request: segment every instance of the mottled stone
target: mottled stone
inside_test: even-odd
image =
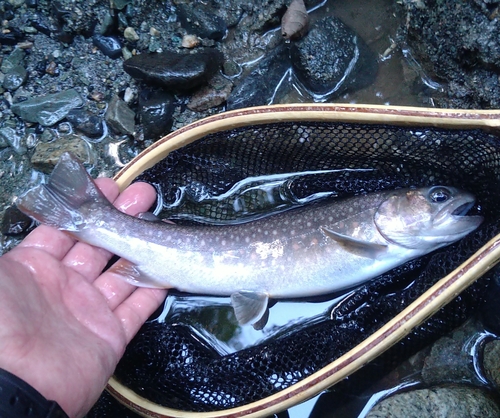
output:
[[[15,129],[9,127],[5,127],[0,129],[0,138],[1,138],[0,142],[5,143],[13,148],[16,153],[20,155],[24,155],[27,151],[26,147],[22,142],[22,138],[17,134]]]
[[[37,122],[44,126],[51,126],[66,117],[70,110],[82,106],[83,102],[79,94],[73,88],[65,91],[44,96],[32,98],[25,101],[13,104],[11,108],[11,111],[27,122]]]
[[[457,338],[443,337],[433,344],[430,354],[425,360],[422,372],[422,379],[428,384],[435,384],[445,382],[450,382],[464,380],[472,381],[475,375],[472,356],[462,349],[464,342]]]
[[[464,1],[458,3],[454,0],[427,1],[403,0],[404,13],[407,17],[405,28],[406,35],[404,40],[408,45],[412,55],[421,67],[421,72],[428,80],[437,81],[441,84],[439,88],[426,94],[431,94],[436,107],[478,109],[500,109],[500,82],[499,78],[500,58],[500,31],[498,2],[487,2],[483,0]]]
[[[236,86],[228,98],[227,103],[228,110],[254,106],[271,104],[275,101],[280,85],[291,65],[288,50],[284,45],[278,47],[265,58],[260,61],[257,67]]]
[[[392,396],[383,400],[372,408],[365,417],[368,418],[449,418],[447,417],[460,418],[480,417],[483,418],[498,418],[500,415],[500,409],[496,403],[486,393],[480,389],[466,386],[452,386],[448,387],[438,387],[430,389],[424,389],[401,393]]]
[[[376,56],[368,47],[362,39],[339,19],[333,16],[329,16],[318,21],[314,24],[306,37],[292,44],[291,51],[292,64],[299,81],[314,95],[330,97],[339,95],[349,90],[356,90],[370,85],[375,79],[378,66]]]
[[[90,138],[97,138],[103,136],[103,123],[101,118],[84,109],[73,109],[67,114],[66,119],[73,125],[76,130],[80,131]]]
[[[224,20],[215,14],[210,4],[201,2],[191,2],[185,3],[177,0],[176,4],[178,17],[181,24],[188,32],[193,33],[203,38],[207,38],[215,40],[221,40],[225,35],[227,30],[227,26]]]
[[[127,60],[123,64],[124,70],[134,78],[154,85],[181,90],[188,90],[193,89],[207,82],[221,66],[223,55],[218,51],[214,49],[207,49],[198,53],[184,54],[169,52],[137,55]]]
[[[485,371],[487,377],[490,382],[498,389],[500,389],[500,340],[494,340],[487,343],[484,348],[483,363],[483,367]]]
[[[15,131],[11,128],[3,128],[1,129],[0,130],[0,149],[4,148],[9,146],[9,142],[7,137],[5,133],[4,132],[6,129],[7,136],[12,130],[15,135]]]
[[[203,87],[191,97],[187,106],[190,109],[194,111],[201,112],[220,105],[226,101],[231,92],[233,85],[231,81],[221,75],[217,75],[208,82],[208,85]]]
[[[9,70],[5,75],[3,83],[3,87],[10,91],[18,90],[17,89],[26,82],[28,74],[24,66],[20,65],[16,65]]]
[[[126,103],[117,96],[113,96],[109,104],[105,115],[105,119],[108,124],[112,129],[118,133],[123,134],[133,135],[135,131],[135,113],[128,107]]]
[[[19,48],[15,48],[9,55],[2,60],[0,68],[0,71],[6,74],[14,67],[17,66],[22,65],[24,59],[26,54],[23,50]]]
[[[139,97],[139,113],[141,122],[143,127],[144,137],[146,139],[156,140],[168,133],[172,125],[172,117],[174,109],[174,99],[172,95],[163,91],[155,91],[147,89],[142,91]]]
[[[5,210],[1,225],[2,235],[12,236],[22,234],[27,232],[33,224],[33,220],[23,213],[15,206],[10,206]]]
[[[79,159],[84,162],[91,162],[93,159],[89,145],[82,139],[76,135],[71,134],[69,135],[62,136],[51,142],[47,143],[43,142],[39,142],[31,159],[31,162],[34,168],[43,172],[48,173],[52,172],[52,171],[60,157],[65,152],[71,152]]]
[[[118,39],[112,36],[104,36],[99,34],[93,35],[93,44],[105,55],[113,59],[117,59],[117,58],[121,57],[121,52],[122,46]]]

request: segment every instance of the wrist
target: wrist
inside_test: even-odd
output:
[[[4,369],[0,369],[0,416],[3,418],[20,418],[24,417],[41,418],[68,418],[68,416],[55,401],[48,400],[38,391],[23,380]]]

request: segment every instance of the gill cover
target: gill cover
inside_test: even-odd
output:
[[[475,198],[472,194],[452,187],[435,186],[416,190],[410,190],[403,194],[394,194],[381,204],[374,215],[374,223],[383,237],[391,242],[407,248],[430,251],[439,248],[457,240],[471,232],[481,224],[483,218],[479,216],[465,216],[468,211],[475,203]]]

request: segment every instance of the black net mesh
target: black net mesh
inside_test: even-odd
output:
[[[239,215],[223,200],[209,207],[190,203],[201,200],[199,196],[216,196],[227,192],[236,182],[248,177],[315,170],[338,170],[333,172],[294,178],[288,185],[298,200],[317,193],[332,192],[339,197],[385,189],[442,184],[467,190],[475,194],[478,200],[475,210],[486,218],[481,227],[458,243],[403,265],[358,289],[352,296],[333,308],[332,316],[259,345],[223,356],[184,324],[148,322],[130,345],[116,372],[118,379],[145,397],[162,405],[189,411],[208,411],[237,406],[261,399],[288,387],[336,359],[385,323],[437,281],[469,257],[485,242],[500,232],[498,211],[500,195],[500,140],[495,134],[477,130],[448,130],[425,127],[415,128],[339,123],[275,123],[216,133],[174,152],[139,178],[157,185],[162,194],[168,217],[182,218],[171,205],[179,196],[179,190],[190,189],[188,202],[182,212],[219,222],[232,221]],[[397,362],[467,319],[482,300],[492,272],[464,292],[385,355],[388,364]],[[263,205],[258,195],[246,195],[247,205],[255,212],[273,210]],[[101,412],[101,416],[114,416]]]

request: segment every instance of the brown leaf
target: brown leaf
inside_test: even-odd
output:
[[[288,39],[297,39],[303,37],[307,33],[309,24],[309,17],[303,0],[293,0],[282,18],[281,27],[282,36]]]

